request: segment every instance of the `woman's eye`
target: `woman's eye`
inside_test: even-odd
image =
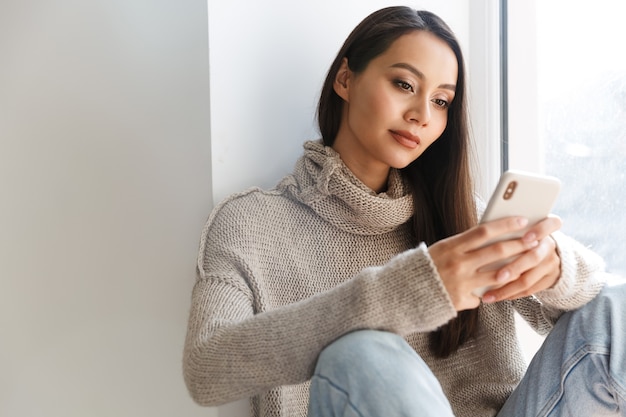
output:
[[[437,98],[436,98],[432,100],[438,107],[443,108],[445,109],[449,107],[449,102],[445,100]]]
[[[401,89],[407,91],[413,92],[413,86],[409,83],[405,81],[399,80],[395,80],[395,84]]]

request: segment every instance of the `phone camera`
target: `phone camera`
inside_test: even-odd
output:
[[[508,200],[512,197],[515,190],[517,186],[517,181],[511,181],[507,186],[505,190],[503,198],[505,199],[503,200]]]

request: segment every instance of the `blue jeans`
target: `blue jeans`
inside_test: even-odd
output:
[[[523,416],[544,417],[570,416],[577,417],[626,416],[626,285],[609,285],[592,301],[580,309],[563,315],[559,320],[532,361],[525,376],[499,412],[498,417],[519,417]],[[339,417],[422,416],[453,417],[453,412],[437,380],[425,363],[401,337],[387,332],[364,330],[349,333],[328,346],[320,355],[310,389],[309,417]]]

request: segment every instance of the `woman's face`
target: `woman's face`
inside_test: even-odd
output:
[[[332,147],[340,154],[343,161],[362,182],[375,191],[380,192],[385,188],[390,167],[403,168],[419,157],[444,131],[448,117],[448,107],[454,98],[458,71],[458,64],[453,51],[445,42],[427,31],[414,31],[400,37],[382,54],[372,60],[363,72],[356,74],[349,70],[346,59],[335,78],[334,90],[345,100],[340,129]]]

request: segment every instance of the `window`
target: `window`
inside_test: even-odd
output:
[[[622,44],[626,37],[626,26],[623,21],[626,11],[626,4],[610,0],[587,2],[567,0],[508,2],[508,123],[508,167],[548,173],[562,179],[562,191],[554,211],[564,219],[563,231],[589,246],[604,257],[610,271],[626,275],[626,259],[622,248],[626,246],[626,59]]]

